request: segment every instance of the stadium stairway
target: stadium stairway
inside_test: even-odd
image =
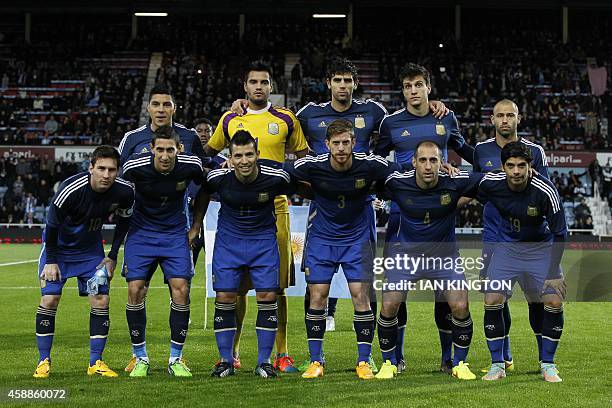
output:
[[[285,55],[284,74],[285,79],[286,77],[287,100],[285,106],[295,106],[301,99],[302,94],[302,90],[301,86],[297,86],[296,89],[292,89],[293,85],[294,85],[291,80],[292,75],[292,71],[294,67],[300,60],[302,54],[296,53],[286,53]]]
[[[139,127],[147,123],[148,117],[147,104],[148,106],[148,96],[150,91],[155,84],[158,70],[161,67],[163,59],[163,53],[157,52],[151,55],[149,62],[146,82],[139,120]]]
[[[383,82],[380,77],[379,68],[379,62],[376,56],[371,54],[364,54],[363,59],[355,60],[353,61],[357,68],[359,73],[359,80],[363,98],[368,98],[379,99],[385,101],[391,101],[391,95],[401,92],[393,89],[392,83],[388,82]]]
[[[612,234],[612,217],[608,201],[600,196],[598,188],[594,187],[595,193],[593,197],[586,197],[586,203],[591,210],[591,214],[593,219],[593,234],[599,236]]]

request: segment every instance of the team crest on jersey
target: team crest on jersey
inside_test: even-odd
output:
[[[240,122],[237,126],[237,129],[243,129],[244,127],[245,126],[241,123]]]
[[[269,123],[268,126],[268,133],[272,135],[276,135],[279,134],[279,125],[276,123]]]
[[[266,192],[260,192],[258,198],[258,202],[262,202],[260,203],[267,202],[269,199],[269,194]]]
[[[356,179],[355,184],[355,188],[358,189],[364,188],[366,184],[366,180],[364,179]]]
[[[528,206],[527,211],[527,215],[530,216],[534,216],[532,217],[538,216],[539,212],[537,207],[533,206]]]
[[[356,128],[360,129],[365,128],[366,124],[365,122],[365,118],[361,116],[357,116],[355,119],[354,124],[355,122],[355,128]]]
[[[186,181],[178,181],[176,185],[176,191],[183,191],[185,190],[187,185],[186,186]]]
[[[318,127],[322,128],[327,127],[327,123],[326,125],[325,121],[321,121],[318,126]]]
[[[401,134],[401,136],[409,136],[411,135],[409,131],[406,128]]]
[[[442,136],[446,135],[446,130],[444,125],[440,123],[436,124],[436,134]]]
[[[446,205],[450,204],[452,200],[451,197],[450,193],[445,193],[440,196],[440,201],[441,205]]]
[[[413,201],[409,198],[408,197],[405,201],[405,204],[408,205],[412,205],[413,203]]]
[[[141,153],[148,153],[149,151],[147,147],[144,147],[141,151]]]
[[[485,167],[492,167],[493,165],[491,161],[490,160],[486,162]]]

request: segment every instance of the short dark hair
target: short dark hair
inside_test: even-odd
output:
[[[194,127],[198,125],[203,123],[211,126],[212,128],[213,126],[213,124],[211,120],[207,118],[200,118],[194,121]]]
[[[353,124],[349,121],[345,119],[337,119],[332,121],[328,127],[326,133],[326,139],[329,140],[335,135],[341,134],[347,132],[351,135],[351,138],[354,138],[355,136]]]
[[[150,91],[149,96],[149,100],[150,102],[153,96],[154,95],[159,94],[164,95],[168,95],[174,100],[170,91],[169,87],[164,84],[160,83],[154,85]]]
[[[153,136],[151,142],[152,146],[155,146],[157,140],[160,139],[173,140],[178,148],[181,143],[179,135],[177,134],[171,126],[167,125],[168,126],[160,126],[157,130],[153,132]]]
[[[401,70],[399,75],[399,79],[401,83],[407,78],[414,78],[418,76],[423,76],[426,83],[429,87],[431,81],[431,77],[429,72],[424,66],[413,63],[407,63]]]
[[[97,160],[103,158],[110,158],[115,160],[118,168],[120,161],[120,155],[118,151],[114,147],[107,145],[101,145],[96,148],[93,152],[90,157],[90,162],[93,167]]]
[[[249,73],[253,71],[266,72],[269,74],[270,78],[272,78],[272,69],[270,65],[265,62],[261,60],[256,60],[258,61],[253,61],[249,63],[244,72],[243,80],[246,82],[248,78]]]
[[[251,144],[253,145],[256,152],[258,148],[256,139],[252,136],[250,132],[246,130],[240,130],[235,132],[233,136],[230,141],[229,147],[230,155],[232,154],[234,146],[245,146]]]
[[[350,73],[356,83],[358,79],[358,75],[356,66],[349,59],[345,58],[340,58],[338,57],[333,59],[330,63],[327,68],[326,75],[326,79],[330,80],[335,75]]]
[[[432,140],[424,140],[420,142],[419,142],[416,147],[414,151],[414,156],[416,157],[418,153],[419,149],[422,145],[433,145],[437,148],[439,153],[439,154],[441,160],[443,156],[442,154],[442,150],[438,144]]]
[[[501,157],[502,165],[505,164],[508,159],[513,158],[520,158],[525,159],[530,165],[533,161],[533,157],[530,149],[526,145],[522,143],[517,141],[518,142],[511,142],[505,145],[502,149],[501,153]]]

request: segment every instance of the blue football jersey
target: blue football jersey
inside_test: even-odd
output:
[[[126,132],[118,148],[121,159],[121,164],[124,164],[133,154],[147,153],[151,153],[151,141],[154,135],[149,123],[134,130]],[[205,154],[200,140],[194,129],[187,129],[184,125],[177,123],[173,123],[172,126],[174,131],[179,135],[180,141],[183,147],[183,152],[196,155],[205,163],[209,161]]]
[[[442,244],[438,249],[435,243],[449,243],[455,242],[455,217],[457,210],[457,203],[462,196],[475,197],[477,192],[477,187],[483,176],[483,173],[469,173],[462,170],[456,177],[451,177],[440,171],[438,183],[435,187],[426,190],[419,187],[416,181],[415,170],[400,172],[395,170],[385,181],[385,191],[398,206],[400,210],[400,229],[387,240],[391,242],[413,243],[418,244],[410,248],[428,253],[433,253],[455,248],[452,246]],[[431,243],[424,245],[417,245],[420,243]]]
[[[307,156],[285,166],[290,175],[297,180],[310,183],[316,203],[316,208],[309,217],[308,234],[308,239],[318,243],[335,246],[347,246],[369,241],[371,237],[367,211],[371,211],[369,197],[370,188],[374,182],[383,180],[397,167],[380,156],[370,155],[363,153],[353,153],[353,159],[352,167],[344,172],[338,172],[331,167],[329,152],[318,156]]]
[[[474,154],[474,162],[473,167],[475,172],[487,172],[495,170],[500,170],[502,166],[501,159],[501,153],[502,149],[496,142],[496,138],[491,138],[485,141],[477,143]],[[533,158],[532,167],[540,174],[547,178],[549,177],[548,170],[548,163],[544,149],[540,146],[523,138],[519,138],[519,141],[531,150]]]
[[[290,177],[286,171],[265,165],[260,160],[258,164],[259,170],[257,177],[253,182],[245,184],[237,179],[234,170],[225,168],[214,170],[208,174],[206,188],[211,192],[216,192],[221,205],[218,217],[217,231],[238,238],[246,238],[250,239],[275,237],[276,231],[275,204],[275,196],[289,194],[295,189]]]
[[[131,157],[123,166],[123,177],[135,184],[136,194],[135,208],[130,225],[131,230],[137,229],[141,232],[156,237],[160,234],[184,234],[189,228],[186,194],[188,185],[192,182],[200,185],[204,180],[204,174],[201,160],[195,155],[181,153],[177,155],[175,166],[170,173],[162,174],[155,169],[153,161],[155,155],[148,153],[143,153]]]
[[[424,141],[431,141],[437,144],[441,150],[445,161],[447,157],[447,148],[458,150],[466,143],[459,130],[457,119],[452,111],[441,119],[437,119],[430,113],[422,117],[413,115],[403,108],[384,118],[379,129],[380,136],[373,153],[383,156],[387,156],[391,150],[395,150],[395,161],[400,164],[410,164],[418,144]]]
[[[112,213],[124,217],[128,217],[132,214],[135,193],[131,184],[121,178],[117,178],[112,186],[105,193],[97,193],[91,188],[89,172],[84,172],[73,176],[62,182],[49,207],[46,222],[46,228],[43,232],[43,241],[48,228],[58,229],[57,248],[46,248],[46,259],[48,263],[56,263],[58,255],[71,262],[89,260],[92,254],[103,254],[103,250],[101,230],[102,226]]]
[[[350,108],[343,112],[336,111],[332,106],[331,101],[320,104],[310,103],[301,108],[296,115],[301,124],[303,130],[311,150],[317,155],[328,152],[325,142],[327,129],[330,123],[337,119],[345,119],[349,121],[353,124],[356,138],[355,152],[369,153],[370,149],[370,141],[372,133],[377,131],[383,118],[387,115],[387,111],[381,103],[369,99],[364,101],[353,100]]]
[[[567,230],[566,220],[563,206],[558,193],[552,182],[540,175],[533,176],[524,190],[519,192],[513,191],[508,187],[506,173],[492,172],[485,175],[479,186],[478,199],[483,202],[490,202],[496,207],[501,216],[498,237],[498,242],[538,242],[551,241],[554,235],[567,235]]]

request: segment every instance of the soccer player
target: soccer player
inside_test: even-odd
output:
[[[194,154],[205,162],[205,157],[199,135],[192,129],[188,129],[183,125],[173,121],[173,117],[176,111],[176,105],[172,96],[168,88],[162,84],[157,84],[150,91],[147,109],[151,122],[134,130],[126,132],[119,146],[119,151],[121,155],[121,164],[124,164],[133,154],[150,152],[151,141],[153,137],[153,133],[161,127],[167,126],[171,126],[178,135],[180,140],[180,151]]]
[[[164,126],[171,126],[175,132],[179,135],[181,152],[196,154],[206,164],[209,160],[205,156],[199,134],[192,129],[187,129],[184,125],[174,122],[173,118],[176,111],[176,105],[168,87],[162,84],[157,84],[151,90],[149,94],[149,102],[147,106],[147,110],[149,115],[149,123],[131,131],[126,132],[119,146],[119,150],[121,157],[121,166],[133,155],[150,152],[151,142],[155,131]],[[124,369],[127,372],[131,372],[136,364],[136,357],[134,354]],[[144,292],[145,298],[148,291],[148,280]],[[150,270],[150,276],[154,273],[156,269]]]
[[[233,346],[237,328],[236,317],[236,300],[243,274],[248,274],[256,291],[257,309],[256,331],[258,342],[258,359],[254,374],[264,378],[276,377],[276,371],[269,361],[277,332],[277,293],[280,287],[279,267],[280,261],[274,212],[276,196],[288,193],[291,188],[290,178],[287,172],[258,162],[257,142],[248,131],[241,130],[234,133],[229,145],[232,170],[226,168],[211,171],[207,178],[207,188],[218,193],[221,205],[213,254],[213,287],[216,292],[214,327],[217,344],[221,358],[212,372],[212,377],[225,377],[234,374]]]
[[[71,177],[62,182],[49,207],[38,270],[42,295],[36,316],[36,334],[39,353],[39,362],[34,374],[34,378],[48,378],[50,371],[51,359],[50,355],[55,329],[55,317],[65,283],[70,278],[77,278],[80,297],[89,295],[90,311],[90,360],[87,375],[100,375],[104,377],[117,377],[116,373],[107,366],[102,357],[110,327],[109,312],[109,288],[115,269],[118,251],[127,230],[134,203],[134,190],[130,184],[118,177],[119,153],[111,146],[99,146],[92,153],[89,170]],[[111,214],[117,215],[117,227],[110,252],[105,258],[101,232],[101,227]],[[103,276],[99,282],[98,269]]]
[[[501,149],[510,142],[520,142],[531,150],[533,159],[532,168],[548,179],[548,166],[544,149],[538,145],[518,136],[517,129],[521,119],[517,105],[512,100],[504,99],[495,104],[490,121],[494,124],[496,133],[495,137],[479,143],[475,147],[473,168],[477,172],[486,172],[501,169]],[[483,213],[484,222],[483,237],[483,251],[484,267],[481,271],[481,279],[486,278],[486,270],[491,259],[501,221],[499,213],[494,205],[490,202],[485,205]],[[529,308],[529,321],[537,340],[540,362],[542,353],[541,341],[542,321],[544,308],[539,299],[527,299]],[[503,352],[506,371],[512,371],[514,367],[510,346],[509,334],[511,325],[511,316],[507,300],[503,307],[504,327],[505,327]]]
[[[254,62],[245,71],[244,87],[249,104],[246,115],[240,116],[230,111],[223,114],[213,135],[205,148],[207,156],[213,156],[226,147],[233,136],[239,130],[248,130],[257,141],[261,160],[265,160],[266,164],[275,167],[280,167],[285,159],[285,150],[291,151],[298,157],[303,157],[308,152],[308,146],[298,120],[290,110],[272,105],[268,100],[272,89],[272,80],[270,67],[260,62]],[[288,312],[287,299],[284,290],[292,284],[294,272],[290,238],[288,200],[284,194],[275,198],[275,208],[277,231],[277,239],[281,261],[280,272],[280,289],[278,299],[278,328],[276,340],[277,355],[273,366],[283,372],[296,372],[293,359],[288,355],[287,342],[287,320]],[[247,277],[237,301],[237,330],[235,338],[234,353],[236,366],[239,367],[239,342],[242,324],[246,310],[246,293],[250,286]]]
[[[346,59],[334,59],[327,68],[326,83],[331,95],[331,100],[321,104],[310,102],[299,110],[296,115],[301,124],[311,150],[317,155],[329,152],[326,146],[326,133],[328,125],[336,119],[346,119],[353,123],[356,142],[354,152],[369,154],[374,134],[378,131],[381,122],[388,113],[381,103],[370,99],[363,101],[352,98],[359,82],[357,69],[353,63]],[[335,328],[334,314],[337,302],[337,298],[329,298],[328,304],[327,331],[331,328]],[[442,102],[436,101],[430,101],[429,107],[434,115],[438,117],[445,115],[448,111]],[[371,229],[373,240],[376,241],[376,227],[375,212],[373,208],[367,215],[371,221]],[[376,299],[374,291],[371,295],[372,311],[376,316]],[[309,212],[311,215],[315,210],[316,203],[312,202]],[[305,299],[305,309],[307,310],[309,304],[308,293]],[[370,363],[376,372],[373,359]]]
[[[466,360],[473,332],[473,326],[468,305],[468,293],[466,289],[455,289],[450,286],[450,282],[463,282],[465,278],[455,239],[455,218],[459,199],[463,196],[474,196],[483,174],[462,172],[453,177],[440,172],[443,159],[442,152],[437,143],[430,141],[422,141],[417,145],[412,160],[414,171],[395,172],[386,179],[386,190],[394,203],[398,205],[400,212],[400,227],[397,233],[391,236],[385,247],[384,260],[400,257],[424,258],[429,263],[414,270],[403,269],[397,265],[386,270],[385,281],[389,284],[401,284],[426,279],[439,282],[445,289],[440,294],[449,305],[452,313],[451,324],[453,350],[452,375],[465,381],[477,378],[470,370]],[[393,378],[397,373],[398,358],[396,353],[398,329],[398,311],[401,303],[405,301],[406,291],[383,287],[383,304],[378,323],[378,335],[384,363],[376,377],[382,379]],[[437,258],[453,260],[449,266],[434,263],[430,265],[429,261]]]
[[[387,156],[391,150],[395,150],[395,161],[400,164],[410,164],[417,145],[424,140],[432,140],[440,147],[445,162],[447,158],[447,148],[451,148],[467,161],[472,163],[474,148],[466,144],[460,133],[456,117],[452,111],[447,115],[440,119],[435,118],[429,111],[429,94],[431,90],[430,74],[426,68],[417,64],[409,63],[401,70],[399,78],[402,83],[402,90],[407,106],[386,117],[382,122],[379,131],[380,135],[373,152],[382,156]],[[435,301],[435,320],[438,327],[442,353],[440,370],[448,374],[452,374],[452,329],[450,318],[452,313],[446,301]],[[398,314],[399,327],[398,342],[396,350],[399,372],[403,371],[405,365],[403,356],[404,336],[407,317],[406,308],[403,303]],[[391,209],[387,230],[386,241],[399,231],[399,210],[397,204],[393,202]]]
[[[500,214],[498,241],[487,269],[487,276],[490,281],[499,283],[523,280],[523,287],[530,299],[538,298],[544,305],[542,328],[541,374],[546,382],[561,382],[554,360],[555,353],[563,330],[563,300],[565,296],[566,286],[560,267],[567,227],[563,206],[554,185],[544,176],[531,173],[533,159],[530,147],[522,142],[511,142],[502,147],[501,158],[503,173],[494,172],[486,175],[479,186],[479,199],[484,202],[491,202]],[[493,364],[482,380],[498,380],[505,377],[505,367],[503,349],[505,334],[503,310],[506,294],[504,290],[497,291],[491,284],[485,296],[484,330]]]
[[[330,123],[327,129],[327,147],[330,152],[318,156],[299,159],[291,166],[286,166],[293,179],[311,184],[317,206],[314,214],[310,217],[309,236],[305,250],[305,272],[310,294],[310,307],[305,318],[311,363],[301,377],[308,379],[322,377],[324,373],[324,362],[322,352],[325,329],[327,299],[334,274],[341,266],[348,283],[354,307],[354,328],[356,333],[358,354],[356,371],[359,378],[370,379],[375,378],[369,363],[371,353],[371,345],[374,334],[374,317],[370,305],[370,290],[372,282],[372,263],[374,247],[370,231],[370,223],[367,213],[372,210],[369,198],[370,186],[376,181],[383,181],[390,172],[389,163],[382,157],[353,152],[356,141],[352,123],[344,119],[337,119]]]
[[[188,230],[185,203],[185,193],[189,182],[202,183],[204,176],[201,160],[195,155],[180,153],[180,138],[170,126],[160,128],[154,133],[150,148],[153,153],[144,153],[132,156],[123,166],[124,178],[134,183],[136,191],[135,209],[126,243],[123,273],[128,283],[128,302],[126,306],[126,313],[133,351],[137,358],[136,365],[130,374],[131,378],[148,376],[149,366],[145,334],[146,327],[145,284],[151,277],[151,273],[160,265],[171,290],[171,306],[169,322],[171,334],[170,355],[168,369],[169,374],[182,377],[192,377],[191,372],[182,359],[182,352],[187,334],[190,311],[189,300],[189,283],[193,275],[193,265],[188,241],[199,234],[199,229]],[[207,202],[205,193],[202,189],[196,200],[193,225],[200,228],[204,206]]]

